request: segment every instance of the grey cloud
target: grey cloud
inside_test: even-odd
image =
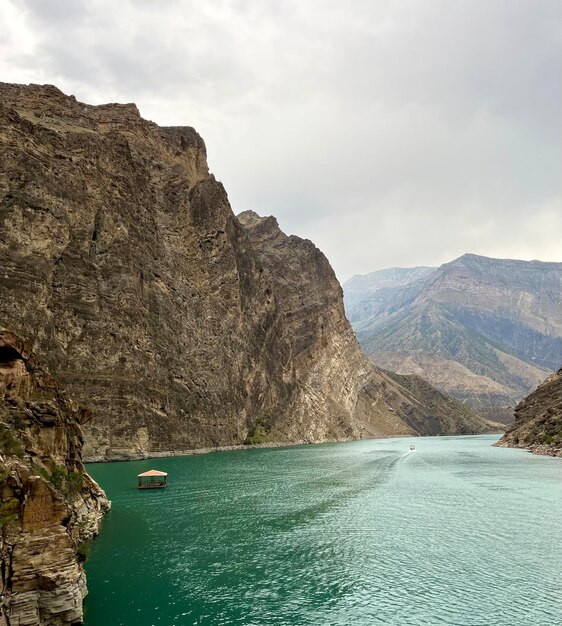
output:
[[[12,76],[36,74],[87,101],[136,101],[144,115],[160,123],[195,125],[207,142],[211,168],[226,185],[235,211],[249,209],[276,214],[285,230],[311,238],[326,252],[341,277],[390,265],[435,264],[466,252],[527,258],[562,258],[559,248],[561,204],[560,92],[561,4],[556,0],[379,0],[280,2],[269,0],[224,0],[204,3],[187,0],[113,2],[109,0],[75,2],[27,0],[23,5],[12,0],[13,11],[19,11],[36,46],[32,57],[22,47],[2,63]]]
[[[26,7],[29,12],[33,15],[38,22],[49,24],[66,24],[83,19],[90,14],[90,8],[93,4],[87,0],[23,0],[21,5]]]

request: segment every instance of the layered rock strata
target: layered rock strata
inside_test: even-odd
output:
[[[489,416],[511,422],[513,411],[509,409],[529,393],[562,362],[562,263],[489,258],[471,254],[467,254],[438,268],[423,267],[383,270],[352,278],[344,285],[347,312],[364,349],[377,365],[404,374],[416,374],[430,381],[440,389]]]
[[[517,447],[529,449],[533,453],[562,457],[562,368],[550,375],[537,389],[518,404],[515,409],[515,422],[500,441],[496,445],[503,447]]]
[[[58,385],[38,364],[21,339],[11,333],[0,332],[0,552],[2,583],[0,626],[65,626],[82,622],[82,602],[86,592],[86,581],[82,565],[87,543],[97,532],[101,518],[110,506],[104,493],[85,471],[81,461],[82,436],[78,421],[89,416],[67,398]]]
[[[402,375],[394,372],[386,371],[387,375],[406,389],[424,406],[426,417],[420,422],[415,414],[404,418],[417,431],[425,435],[465,435],[482,433],[501,432],[505,431],[505,425],[496,419],[494,415],[488,420],[451,396],[441,392],[430,384],[424,379],[415,375]]]
[[[417,433],[426,435],[443,434],[466,434],[497,430],[498,425],[492,424],[417,377],[401,376],[375,368],[364,356],[344,312],[342,289],[327,259],[311,241],[284,234],[273,216],[261,217],[251,210],[238,214],[238,219],[245,228],[261,265],[271,278],[274,290],[284,310],[286,331],[292,338],[292,349],[296,379],[301,382],[282,429],[293,437],[302,436],[304,423],[319,426],[324,430],[311,430],[309,425],[306,435],[313,440],[337,436],[352,415],[354,419],[347,433],[351,437]],[[330,415],[331,423],[325,420]]]
[[[208,170],[204,142],[191,127],[162,128],[141,118],[135,105],[86,106],[51,86],[4,85],[0,86],[0,256],[3,268],[0,283],[0,318],[4,325],[24,335],[73,396],[94,409],[95,418],[85,425],[87,457],[96,460],[133,458],[208,447],[272,441],[314,441],[416,432],[402,416],[415,412],[421,421],[432,412],[400,384],[372,366],[362,355],[344,315],[340,288],[326,258],[309,242],[287,237],[252,215],[237,219],[231,210],[225,190]]]

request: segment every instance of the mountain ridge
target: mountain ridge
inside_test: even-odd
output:
[[[204,141],[192,127],[160,127],[141,118],[135,105],[86,105],[52,87],[1,84],[0,88],[1,150],[0,252],[4,269],[0,287],[0,323],[26,337],[51,371],[78,401],[90,404],[94,417],[85,426],[85,456],[91,460],[125,459],[261,441],[318,441],[415,433],[400,414],[433,417],[413,393],[373,366],[362,353],[344,313],[341,288],[326,257],[310,241],[282,234],[275,219],[246,215],[246,226],[233,214],[224,186],[209,172]]]
[[[359,293],[357,278],[351,283],[351,296],[347,295],[348,283],[344,284],[345,302],[350,320],[364,349],[378,365],[404,373],[416,373],[436,382],[439,388],[476,407],[514,404],[535,387],[553,369],[562,362],[562,321],[560,297],[562,278],[562,263],[489,258],[468,253],[433,270],[423,268],[425,273],[404,284],[402,280],[377,288],[377,272],[367,275],[373,288]],[[471,372],[472,382],[462,379],[459,366]]]

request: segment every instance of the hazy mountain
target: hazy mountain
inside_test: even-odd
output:
[[[356,275],[346,282],[344,286],[345,290],[345,305],[348,312],[357,305],[368,300],[371,302],[370,307],[379,299],[374,297],[375,293],[388,294],[390,289],[395,289],[399,287],[403,287],[433,273],[436,268],[421,266],[412,268],[392,268],[373,272],[363,275]]]
[[[559,367],[562,362],[562,263],[495,259],[467,254],[438,268],[417,268],[385,270],[350,279],[344,286],[347,313],[362,346],[376,364],[401,373],[417,374],[448,393],[477,407],[514,404],[536,387],[549,372]]]

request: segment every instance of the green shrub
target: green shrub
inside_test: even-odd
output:
[[[80,492],[84,485],[84,477],[79,471],[73,471],[68,473],[65,486],[67,495],[71,496],[71,497],[75,496]]]
[[[90,545],[89,542],[83,542],[76,545],[76,553],[80,562],[84,562],[87,558],[89,554]]]
[[[25,414],[20,410],[16,408],[11,407],[5,409],[3,416],[4,421],[11,425],[18,430],[24,430],[27,426],[27,420]]]
[[[67,474],[68,474],[67,468],[64,466],[55,466],[52,470],[50,475],[47,476],[48,479],[58,491],[63,492],[64,487]]]
[[[84,484],[84,479],[82,474],[77,471],[73,471],[69,472],[66,466],[55,466],[50,473],[50,474],[44,470],[40,470],[40,474],[50,482],[55,488],[58,491],[68,498],[73,499],[81,490]]]
[[[0,425],[0,452],[5,455],[10,456],[17,456],[21,459],[24,455],[24,451],[23,447],[17,438],[16,438],[8,427],[4,425]]]
[[[275,442],[280,440],[281,436],[280,433],[275,430],[269,430],[261,424],[256,424],[249,432],[244,443],[246,445],[257,445]]]
[[[4,502],[0,506],[0,529],[5,528],[9,524],[19,518],[19,502],[15,497]]]

